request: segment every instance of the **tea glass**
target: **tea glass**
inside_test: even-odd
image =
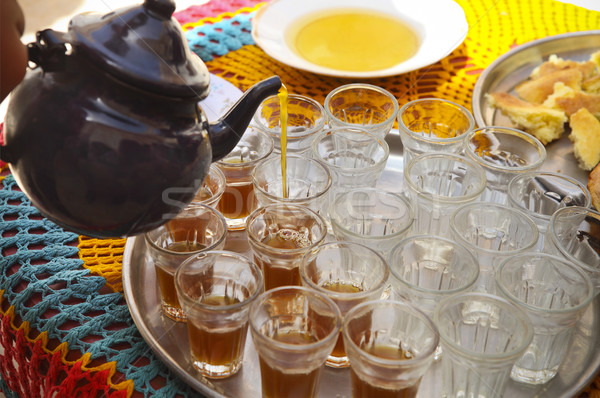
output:
[[[320,213],[326,207],[329,191],[332,184],[331,173],[326,165],[314,159],[298,155],[286,155],[286,195],[284,196],[281,158],[272,157],[263,161],[257,165],[252,174],[255,195],[259,206],[264,206],[274,203],[282,203],[306,206]]]
[[[265,290],[287,285],[301,285],[299,267],[302,259],[306,252],[313,249],[325,240],[327,233],[327,225],[325,219],[315,211],[304,206],[276,203],[257,209],[248,217],[246,230],[250,247],[256,261],[262,268],[265,280]]]
[[[530,384],[544,384],[554,378],[570,347],[575,325],[584,313],[594,296],[594,289],[588,275],[576,265],[561,258],[544,253],[527,253],[506,258],[497,269],[495,277],[499,294],[519,307],[527,314],[533,325],[534,335],[531,343],[512,369],[511,376],[514,380]]]
[[[412,398],[416,397],[422,377],[429,368],[433,359],[433,354],[439,342],[438,330],[429,317],[407,302],[377,300],[358,304],[347,313],[343,321],[342,332],[350,363],[352,397],[357,398],[390,397],[401,397]]]
[[[539,233],[536,225],[531,218],[519,210],[494,203],[481,203],[477,202],[461,206],[452,214],[450,222],[453,239],[465,247],[475,255],[480,267],[480,273],[476,288],[477,290],[490,293],[495,293],[494,273],[501,261],[513,255],[520,255],[534,249],[539,237]]]
[[[179,302],[175,286],[175,274],[182,262],[191,256],[205,251],[222,249],[225,244],[227,232],[227,225],[223,216],[216,209],[204,204],[190,204],[173,219],[161,226],[144,234],[150,257],[153,261],[160,290],[162,312],[168,317],[176,321],[186,321],[186,315]]]
[[[250,330],[259,358],[263,398],[315,397],[324,362],[333,349],[341,328],[341,314],[334,302],[322,293],[300,286],[285,286],[264,292],[250,307]]]
[[[508,183],[519,174],[540,169],[546,158],[546,150],[544,146],[538,139],[523,131],[506,127],[490,126],[473,130],[467,136],[464,142],[464,150],[465,156],[479,163],[486,170],[487,186],[481,197],[481,202],[490,202],[508,205],[507,190]]]
[[[442,377],[442,397],[450,397],[502,398],[512,367],[523,354],[533,339],[533,325],[525,313],[519,308],[505,299],[490,294],[470,292],[457,294],[443,298],[434,310],[433,320],[439,331],[440,341],[443,351],[441,359]]]
[[[529,216],[537,225],[539,232],[539,239],[535,249],[542,252],[544,245],[544,240],[550,218],[558,209],[571,206],[590,207],[592,202],[590,194],[585,185],[573,178],[562,174],[540,171],[535,171],[517,175],[508,183],[508,202],[510,206],[519,209]]]
[[[375,251],[365,246],[351,242],[327,242],[307,252],[303,258],[300,267],[300,273],[303,285],[320,292],[333,300],[340,310],[343,316],[353,307],[360,303],[381,298],[385,286],[388,280],[389,272],[385,259]],[[343,336],[340,334],[333,350],[327,358],[326,365],[336,368],[346,367],[350,365],[344,346]]]
[[[403,196],[376,188],[357,188],[339,195],[330,208],[330,217],[333,233],[339,241],[350,241],[363,244],[376,251],[386,258],[392,248],[403,238],[410,233],[413,225],[414,217],[412,206]]]
[[[389,154],[389,147],[386,141],[365,130],[357,128],[344,127],[325,130],[316,137],[312,145],[313,158],[323,162],[327,165],[332,175],[333,180],[331,200],[335,199],[338,195],[354,188],[375,187],[385,167]]]
[[[455,154],[460,154],[463,149],[463,142],[467,134],[475,128],[475,121],[473,116],[465,107],[444,99],[427,98],[411,101],[401,107],[398,116],[398,126],[403,149],[404,170],[412,158],[420,154],[434,152],[441,152]]]
[[[396,99],[391,93],[380,87],[364,83],[352,83],[338,87],[330,92],[325,99],[324,107],[329,127],[358,127],[366,130],[383,140],[391,130],[396,119],[399,107]]]
[[[574,206],[560,209],[555,212],[550,219],[544,248],[544,252],[558,255],[575,264],[585,271],[591,279],[597,295],[600,293],[600,253],[598,249],[600,245],[600,212],[587,208]]]
[[[461,205],[477,201],[484,189],[486,184],[485,170],[476,163],[459,155],[439,153],[417,155],[408,164],[404,174],[404,182],[415,213],[414,233],[450,237],[449,225],[452,212]]]
[[[216,163],[217,167],[222,171],[226,178],[226,188],[220,199],[218,208],[227,220],[228,230],[244,230],[246,218],[255,209],[255,200],[252,179],[252,172],[257,164],[268,157],[272,153],[274,145],[273,139],[266,133],[253,129],[247,129],[236,147],[224,158]]]
[[[256,264],[239,254],[227,251],[207,251],[192,256],[182,263],[175,274],[175,284],[179,299],[186,314],[192,365],[205,377],[218,379],[229,377],[241,369],[248,327],[248,316],[250,305],[263,291],[263,278],[261,270]]]
[[[226,179],[223,173],[215,164],[211,164],[207,175],[201,187],[196,194],[191,203],[202,203],[212,207],[217,208],[219,202],[225,190],[226,184]]]
[[[311,144],[316,134],[320,132],[325,128],[326,118],[323,107],[316,101],[308,97],[295,94],[289,94],[287,104],[288,120],[286,128],[286,135],[287,139],[286,152],[292,154],[301,154],[310,155],[310,150]],[[281,119],[280,99],[276,94],[265,99],[260,105],[253,118],[253,125],[258,129],[268,134],[273,139],[275,147],[274,152],[281,153],[281,137],[282,133],[281,124]]]
[[[417,307],[428,316],[432,317],[435,306],[443,297],[472,290],[479,276],[479,264],[471,252],[457,242],[441,237],[429,235],[417,235],[408,237],[394,247],[389,256],[390,279],[392,287],[392,295],[395,299],[408,301]],[[441,354],[441,348],[437,348],[434,359],[438,359]]]

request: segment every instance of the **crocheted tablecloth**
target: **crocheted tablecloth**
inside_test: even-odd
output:
[[[99,240],[73,234],[44,219],[20,190],[4,166],[0,180],[0,388],[7,397],[63,397],[198,396],[193,390],[174,375],[152,352],[135,327],[122,294],[121,269],[125,239]],[[420,97],[446,98],[470,108],[472,91],[477,78],[486,66],[513,47],[532,40],[561,33],[596,29],[600,28],[600,13],[550,0],[456,0],[464,9],[470,29],[465,42],[441,61],[416,71],[393,77],[368,80],[373,84],[384,87],[397,97],[400,105]],[[273,60],[253,44],[250,33],[252,16],[261,3],[254,0],[214,0],[204,5],[190,8],[175,15],[186,31],[190,46],[207,64],[209,70],[245,90],[258,81],[277,74],[291,92],[310,96],[322,103],[327,93],[348,80],[321,76],[297,70]],[[600,398],[600,377],[579,396]]]

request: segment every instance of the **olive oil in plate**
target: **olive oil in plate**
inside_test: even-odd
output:
[[[366,72],[386,69],[409,59],[416,54],[420,44],[419,39],[413,28],[400,19],[371,10],[348,8],[340,8],[313,13],[299,19],[287,30],[285,38],[289,45],[296,53],[309,62],[320,66],[343,71]]]

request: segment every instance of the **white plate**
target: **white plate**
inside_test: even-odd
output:
[[[468,26],[463,9],[454,0],[370,0],[275,0],[259,9],[253,19],[252,36],[257,45],[273,58],[292,67],[319,74],[339,77],[368,78],[397,75],[418,69],[436,62],[448,55],[463,42],[468,32]],[[316,65],[302,58],[289,47],[284,38],[286,30],[297,20],[311,13],[340,8],[359,8],[374,11],[398,18],[414,29],[421,41],[421,46],[413,57],[392,67],[376,71],[360,72],[337,70]]]

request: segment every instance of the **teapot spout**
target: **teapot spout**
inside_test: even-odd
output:
[[[279,76],[274,76],[259,82],[250,88],[227,113],[217,121],[209,125],[208,133],[212,149],[212,162],[220,160],[233,150],[241,138],[250,123],[254,114],[263,100],[272,95],[276,95],[282,84]]]

